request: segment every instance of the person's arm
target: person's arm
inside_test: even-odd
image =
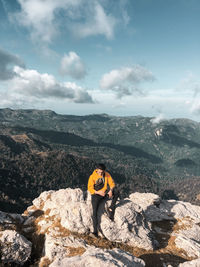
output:
[[[113,188],[114,190],[115,185],[114,181],[110,175],[109,174],[108,181],[108,182],[110,189],[108,193],[110,199],[111,198],[113,194],[112,193]]]
[[[90,175],[88,182],[88,190],[91,194],[95,194],[94,185],[94,181],[92,175]]]

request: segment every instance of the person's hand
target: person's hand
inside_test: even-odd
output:
[[[108,193],[109,198],[112,198],[112,194],[113,196],[112,191],[111,189]]]
[[[105,192],[102,190],[98,190],[100,191],[95,191],[95,194],[97,194],[103,197],[105,196]]]

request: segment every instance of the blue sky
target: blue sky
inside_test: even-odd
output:
[[[58,0],[0,0],[0,108],[50,109],[63,114],[76,114],[81,115],[99,113],[106,113],[111,115],[130,116],[138,115],[154,117],[156,122],[163,119],[184,117],[199,121],[200,107],[200,36],[199,32],[200,24],[200,1],[195,0]]]

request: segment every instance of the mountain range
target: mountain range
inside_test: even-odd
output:
[[[22,212],[38,194],[46,190],[70,187],[72,188],[79,187],[86,191],[88,178],[98,162],[103,162],[117,183],[121,193],[121,197],[127,196],[130,192],[136,191],[141,192],[152,192],[158,194],[164,198],[172,198],[187,201],[196,204],[200,204],[200,199],[199,195],[200,187],[200,123],[186,119],[180,119],[164,120],[156,123],[154,118],[138,116],[122,117],[110,116],[106,114],[96,114],[84,116],[66,115],[61,115],[49,110],[22,110],[0,109],[0,116],[0,206],[0,210]]]

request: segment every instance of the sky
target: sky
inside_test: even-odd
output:
[[[83,115],[104,113],[117,116],[140,116],[155,117],[155,123],[165,119],[178,118],[187,118],[200,122],[200,0],[52,0],[0,0],[0,108],[25,109],[49,109],[61,114]]]

